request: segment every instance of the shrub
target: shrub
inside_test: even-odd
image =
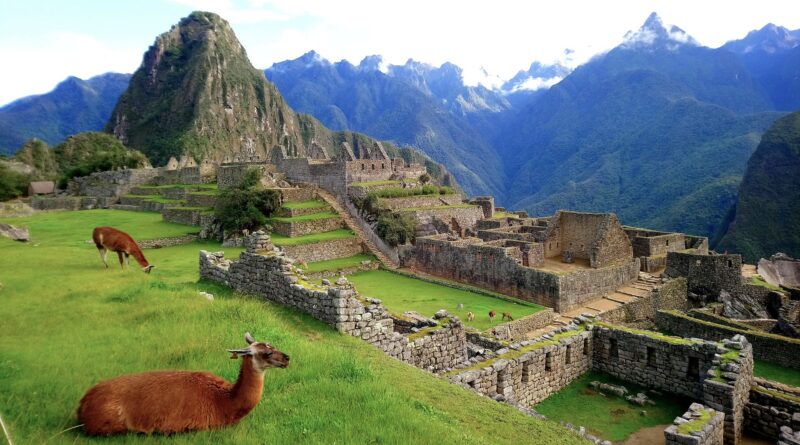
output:
[[[3,201],[15,198],[25,194],[30,178],[26,175],[11,169],[4,164],[0,162],[0,201]]]
[[[413,240],[414,234],[418,224],[416,217],[410,213],[387,213],[380,216],[377,223],[376,230],[377,234],[393,247]]]
[[[87,132],[72,136],[54,149],[55,157],[61,172],[60,186],[64,187],[72,177],[86,176],[94,172],[112,170],[120,168],[138,168],[144,166],[148,162],[146,156],[139,151],[126,148],[123,144],[112,135],[94,132]]]
[[[418,178],[420,180],[418,181],[424,185],[427,184],[431,181],[431,177],[428,173],[424,173]]]
[[[280,194],[274,190],[259,188],[257,184],[261,173],[256,169],[250,169],[246,173],[239,185],[221,191],[215,205],[214,213],[223,229],[228,231],[255,230],[265,225],[269,216],[280,207]]]

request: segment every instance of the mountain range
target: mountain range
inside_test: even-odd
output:
[[[402,65],[385,64],[380,56],[367,56],[357,66],[346,61],[330,62],[312,50],[299,58],[275,64],[263,71],[290,108],[313,116],[332,130],[357,131],[404,146],[415,146],[448,168],[469,195],[493,194],[503,206],[545,215],[561,208],[589,211],[615,211],[624,223],[712,236],[719,229],[734,206],[746,164],[767,128],[784,113],[800,108],[800,33],[771,24],[718,48],[704,47],[677,26],[665,26],[655,13],[637,30],[626,33],[620,45],[573,70],[560,65],[534,64],[493,88],[465,85],[461,68],[448,62],[439,67],[412,60]],[[95,130],[104,125],[71,120],[80,113],[42,114],[40,129],[20,135],[14,122],[37,122],[35,117],[19,117],[22,103],[29,109],[50,109],[36,104],[59,103],[62,108],[72,106],[86,114],[103,114],[97,105],[62,94],[62,85],[80,80],[68,79],[50,94],[22,99],[0,109],[0,151],[13,152],[27,137],[36,136],[54,144],[59,141],[43,136],[50,127]],[[301,114],[296,124],[305,129],[322,127]],[[115,102],[121,91],[105,88],[106,102]],[[197,96],[170,100],[195,102],[206,100]],[[184,57],[169,52],[165,45],[163,57]],[[210,115],[225,115],[224,106]],[[127,106],[125,97],[116,108]],[[301,134],[298,145],[308,142]]]

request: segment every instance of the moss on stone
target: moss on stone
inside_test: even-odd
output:
[[[671,344],[684,345],[690,345],[703,343],[701,340],[694,340],[666,335],[659,332],[636,329],[612,324],[600,321],[595,321],[595,325],[603,327],[622,331],[637,335],[643,335],[659,341],[663,341]]]
[[[677,430],[679,434],[687,435],[696,432],[701,431],[706,424],[712,419],[712,415],[714,411],[710,409],[706,409],[701,412],[699,417],[682,424],[678,425]]]
[[[788,394],[783,392],[761,386],[755,385],[751,388],[758,392],[776,397],[796,404],[800,404],[800,397],[792,394]]]

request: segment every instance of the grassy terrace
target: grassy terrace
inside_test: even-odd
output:
[[[325,219],[336,218],[340,218],[340,214],[330,211],[326,212],[323,212],[293,217],[272,217],[271,220],[283,222],[298,222],[320,220]]]
[[[356,237],[355,235],[350,229],[338,229],[333,231],[313,234],[296,237],[287,237],[274,232],[270,235],[273,243],[277,246],[286,246],[310,244],[319,242],[350,238]]]
[[[160,189],[178,188],[183,189],[213,190],[217,189],[217,183],[210,183],[208,184],[177,184],[155,185],[144,185],[138,186],[139,188]]]
[[[343,335],[303,314],[205,282],[198,282],[197,250],[220,250],[219,244],[199,243],[144,251],[149,260],[158,266],[149,276],[136,270],[105,269],[88,239],[93,225],[111,225],[129,231],[135,238],[146,239],[191,232],[194,228],[162,222],[159,214],[107,210],[55,212],[8,220],[15,225],[29,225],[33,242],[23,244],[0,237],[0,315],[0,413],[16,444],[207,444],[280,443],[398,443],[443,444],[514,444],[528,442],[532,436],[547,444],[580,444],[585,442],[553,423],[526,417],[513,408],[476,395],[388,357],[359,339]],[[132,434],[98,440],[85,437],[79,429],[64,431],[76,424],[75,411],[83,392],[98,381],[133,372],[160,369],[204,370],[235,380],[240,365],[224,349],[243,347],[242,333],[249,330],[259,339],[268,340],[292,357],[289,368],[267,371],[263,399],[253,412],[236,426],[218,430],[169,436]],[[200,290],[214,293],[213,303],[197,295]],[[240,249],[225,248],[232,259]]]
[[[425,211],[432,210],[437,210],[454,209],[467,208],[478,207],[471,204],[455,204],[453,205],[430,206],[424,207],[414,207],[399,209],[396,211],[403,212]]]
[[[139,195],[129,194],[122,197],[131,198],[141,198],[147,201],[170,204],[177,204],[184,203],[186,200],[165,198],[160,195]]]
[[[329,207],[327,203],[321,200],[308,200],[310,201],[294,202],[287,202],[282,205],[283,208],[292,209],[302,209],[321,208],[325,208]]]
[[[755,376],[792,386],[800,387],[800,372],[796,369],[758,360],[754,360],[754,374]]]
[[[371,255],[363,254],[359,254],[350,257],[333,259],[329,260],[315,262],[311,262],[304,268],[303,268],[306,273],[313,273],[327,271],[338,271],[344,269],[356,267],[360,266],[362,261],[377,261],[377,259]]]
[[[174,207],[170,207],[168,208],[172,210],[185,211],[199,211],[203,213],[213,213],[214,209],[208,207],[192,206],[176,206]]]
[[[671,424],[674,418],[683,414],[690,402],[672,395],[658,396],[649,393],[648,396],[656,402],[655,406],[640,407],[630,403],[623,398],[612,395],[601,395],[589,386],[590,382],[596,380],[607,383],[622,385],[634,394],[645,389],[636,385],[618,380],[605,374],[588,372],[571,383],[562,390],[536,405],[535,410],[553,420],[558,420],[586,427],[589,433],[607,440],[620,441],[642,428],[660,425]],[[641,414],[642,410],[646,411],[646,415]]]
[[[507,301],[476,293],[432,283],[382,270],[374,270],[352,274],[348,278],[362,295],[381,299],[386,307],[395,313],[400,313],[413,310],[425,316],[431,316],[440,309],[446,309],[449,313],[457,316],[467,325],[480,330],[487,329],[502,322],[500,314],[504,311],[510,312],[516,319],[540,311],[542,306],[520,302]],[[498,314],[492,322],[488,316],[489,310],[495,310]],[[470,310],[476,315],[472,322],[468,322],[466,316]],[[457,309],[457,304],[464,304],[464,309]]]

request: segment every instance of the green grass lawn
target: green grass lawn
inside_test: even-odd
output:
[[[800,387],[800,370],[779,365],[759,360],[754,360],[754,375],[766,379],[793,386]]]
[[[623,398],[611,395],[602,396],[589,387],[589,383],[594,380],[625,386],[633,395],[643,389],[631,383],[623,382],[604,374],[589,372],[580,377],[558,392],[536,405],[535,409],[550,419],[567,422],[585,427],[591,434],[614,442],[623,440],[641,428],[671,424],[675,417],[683,415],[691,401],[679,399],[672,395],[662,396],[647,395],[657,403],[641,407],[630,403]],[[646,411],[646,415],[641,414],[642,409]]]
[[[141,188],[162,189],[176,188],[185,189],[213,190],[215,190],[218,188],[216,183],[209,183],[207,184],[176,184],[154,185],[142,185],[137,187]]]
[[[301,245],[333,240],[349,238],[355,237],[355,235],[350,229],[338,229],[333,231],[313,234],[296,237],[287,237],[274,232],[270,234],[273,243],[277,246],[282,246]]]
[[[191,444],[307,443],[312,444],[437,443],[522,443],[534,438],[546,444],[579,444],[584,442],[555,424],[527,417],[510,407],[479,396],[388,357],[384,353],[358,339],[343,335],[304,314],[233,292],[219,285],[198,281],[198,249],[221,250],[219,245],[200,243],[144,251],[156,268],[149,276],[137,270],[104,269],[93,245],[85,243],[92,226],[107,224],[123,228],[144,239],[180,233],[181,226],[165,223],[148,213],[115,211],[50,212],[25,219],[34,241],[26,244],[0,238],[0,316],[0,413],[16,443]],[[242,347],[245,330],[271,343],[291,356],[290,368],[267,371],[263,401],[237,426],[214,431],[163,436],[127,435],[104,439],[88,439],[78,429],[61,433],[76,424],[75,409],[83,393],[96,382],[123,374],[158,369],[208,370],[230,380],[237,377],[239,362],[230,359],[225,349]],[[200,289],[215,294],[213,303],[197,295]],[[230,258],[242,249],[225,248]]]
[[[362,261],[366,261],[368,260],[374,262],[378,260],[374,256],[366,254],[359,254],[354,256],[323,261],[311,262],[304,268],[303,268],[306,273],[313,273],[325,271],[336,271],[347,268],[358,267]]]
[[[273,220],[283,222],[299,222],[319,220],[325,219],[336,218],[340,218],[340,214],[330,211],[322,212],[304,215],[292,217],[276,217],[270,218]]]
[[[283,208],[292,209],[299,209],[320,208],[324,208],[328,207],[328,204],[321,200],[317,199],[313,200],[298,202],[287,202],[281,205]]]
[[[362,295],[381,299],[386,307],[396,313],[413,310],[425,316],[431,316],[440,309],[445,309],[450,313],[457,316],[467,325],[480,330],[484,330],[501,323],[501,313],[508,310],[516,319],[542,310],[541,306],[530,304],[519,304],[468,291],[457,289],[404,276],[384,270],[374,270],[352,274],[348,278]],[[489,319],[488,314],[491,309],[498,313],[493,322]],[[476,315],[472,322],[468,322],[466,316],[470,310]],[[457,304],[464,304],[464,309],[457,309]]]

